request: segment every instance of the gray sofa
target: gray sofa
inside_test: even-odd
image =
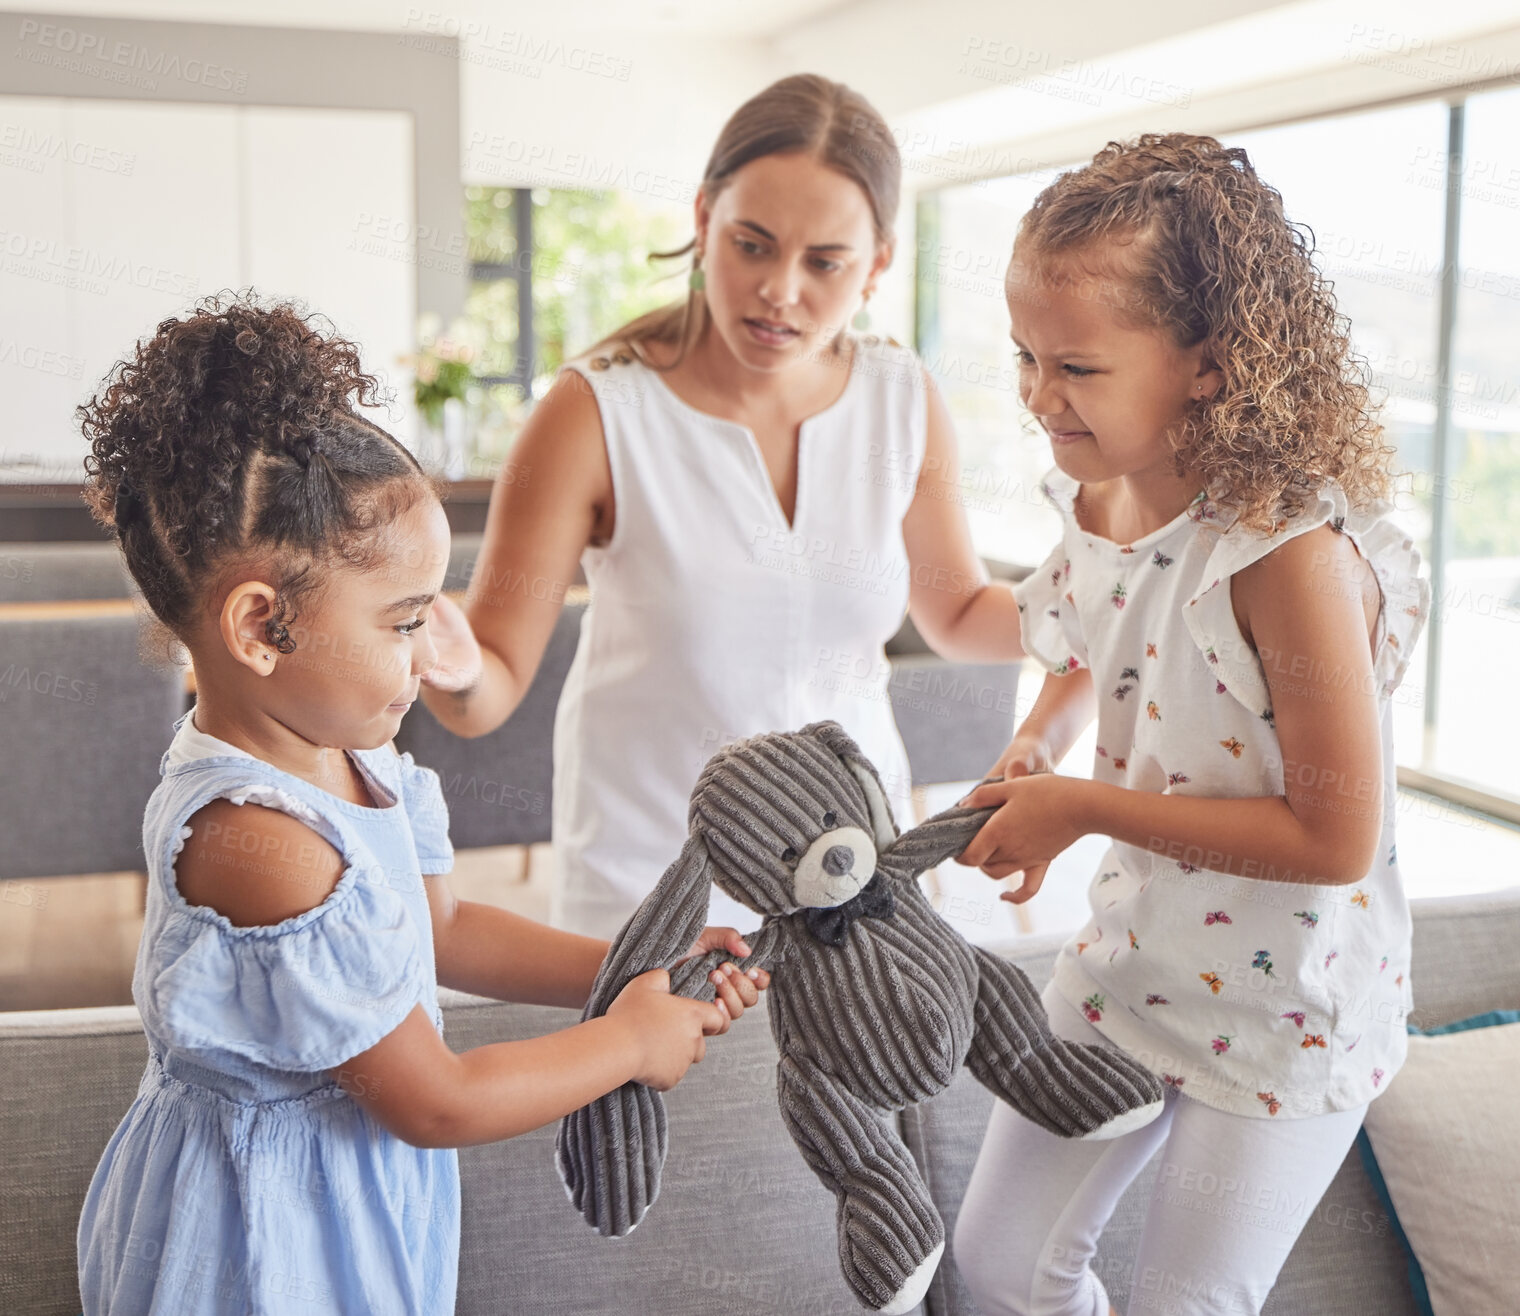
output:
[[[145,805],[160,779],[159,764],[186,700],[183,673],[161,656],[145,652],[146,637],[130,604],[123,601],[118,609],[98,612],[83,606],[77,615],[14,616],[0,607],[0,742],[4,747],[5,797],[0,809],[0,879],[22,879],[143,869],[141,835]]]
[[[70,600],[123,599],[132,597],[137,591],[114,541],[85,543],[11,542],[0,544],[0,603]]]
[[[708,1057],[670,1096],[671,1148],[661,1200],[628,1240],[604,1240],[585,1227],[566,1200],[553,1167],[553,1126],[511,1141],[462,1150],[463,1232],[458,1312],[465,1316],[505,1313],[626,1313],[708,1316],[713,1312],[843,1314],[858,1311],[836,1270],[832,1199],[810,1174],[784,1131],[774,1102],[774,1047],[762,1018],[750,1018],[711,1045]],[[0,1016],[0,1072],[6,1076],[5,1118],[0,1127],[0,1312],[76,1314],[74,1232],[83,1192],[102,1148],[135,1093],[146,1051],[134,1009],[126,1008]],[[1393,1233],[1353,1150],[1302,1234],[1266,1310],[1276,1316],[1358,1311],[1407,1316],[1416,1311]],[[1493,1008],[1520,1007],[1520,967],[1511,950],[1520,934],[1520,887],[1499,895],[1415,902],[1415,1023],[1428,1027]],[[964,1075],[946,1094],[898,1119],[950,1224],[974,1160],[992,1099]],[[539,1034],[574,1021],[570,1012],[506,1005],[451,994],[445,1005],[447,1039],[455,1049]],[[1129,1270],[1154,1165],[1130,1189],[1102,1239],[1098,1267],[1120,1311],[1129,1297]],[[921,1310],[969,1314],[973,1309],[948,1255]],[[1042,938],[1017,945],[1013,956],[1043,985],[1059,939]]]

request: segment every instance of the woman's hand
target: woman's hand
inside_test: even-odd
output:
[[[709,977],[716,990],[716,1002],[727,1017],[722,1027],[715,1031],[719,1034],[726,1032],[732,1021],[740,1017],[746,1009],[758,1004],[758,993],[766,989],[771,981],[767,970],[754,966],[743,972],[731,961],[727,961],[713,970]],[[753,952],[740,933],[732,927],[713,926],[705,928],[691,949],[676,965],[684,963],[694,957],[716,951],[725,951],[742,960]]]
[[[440,593],[433,602],[428,621],[428,628],[437,653],[437,663],[421,675],[422,682],[445,693],[466,693],[474,689],[480,681],[483,669],[483,661],[480,647],[464,612],[445,594]]]
[[[981,784],[958,803],[969,808],[998,807],[998,811],[988,820],[955,862],[980,869],[998,881],[1020,871],[1024,882],[1015,890],[1000,893],[1000,899],[1023,904],[1039,890],[1050,862],[1089,830],[1077,822],[1077,807],[1085,781],[1053,774],[1045,769],[1028,770],[1023,759],[1010,760],[1004,769],[1018,768],[1020,774],[1004,781]]]
[[[1012,780],[1018,777],[1053,772],[1054,768],[1048,749],[1044,742],[1035,738],[1016,735],[987,776]]]

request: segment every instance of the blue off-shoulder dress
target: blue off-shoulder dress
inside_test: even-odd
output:
[[[429,907],[421,876],[452,869],[446,811],[437,775],[390,748],[350,752],[382,807],[357,806],[197,730],[191,712],[181,718],[145,815],[144,842],[149,868],[145,924],[132,982],[150,1053],[138,1094],[107,1145],[86,1196],[78,1231],[79,1282],[86,1316],[332,1313],[450,1313],[455,1307],[460,1222],[458,1162],[453,1149],[418,1149],[386,1131],[329,1074],[391,1032],[420,1002],[441,1032]],[[240,928],[208,907],[188,905],[176,888],[173,866],[195,812],[216,797],[265,805],[294,814],[341,852],[346,866],[336,887],[320,905],[278,924]],[[276,877],[282,856],[269,855]]]

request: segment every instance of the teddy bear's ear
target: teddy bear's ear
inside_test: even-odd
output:
[[[876,768],[865,756],[857,743],[836,721],[825,721],[810,724],[802,729],[802,734],[812,734],[838,755],[860,784],[866,799],[871,819],[873,836],[878,852],[883,852],[892,845],[899,834],[884,788]]]

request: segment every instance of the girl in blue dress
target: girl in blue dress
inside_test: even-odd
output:
[[[148,907],[132,985],[150,1051],[138,1094],[105,1150],[86,1196],[78,1232],[79,1283],[87,1316],[314,1311],[440,1313],[453,1311],[461,1221],[456,1147],[514,1136],[547,1123],[630,1080],[671,1087],[769,981],[725,966],[714,1005],[670,995],[663,970],[633,980],[606,1015],[548,1036],[455,1053],[443,1042],[437,984],[502,999],[572,1007],[583,1005],[608,944],[451,896],[447,815],[437,775],[396,752],[390,740],[437,659],[426,625],[445,574],[450,536],[436,486],[399,442],[357,413],[378,391],[351,343],[322,331],[290,305],[212,297],[183,320],[165,320],[80,411],[91,446],[86,493],[95,516],[114,532],[148,606],[192,656],[198,700],[180,720],[144,821]],[[748,950],[735,930],[713,928],[692,949]]]

